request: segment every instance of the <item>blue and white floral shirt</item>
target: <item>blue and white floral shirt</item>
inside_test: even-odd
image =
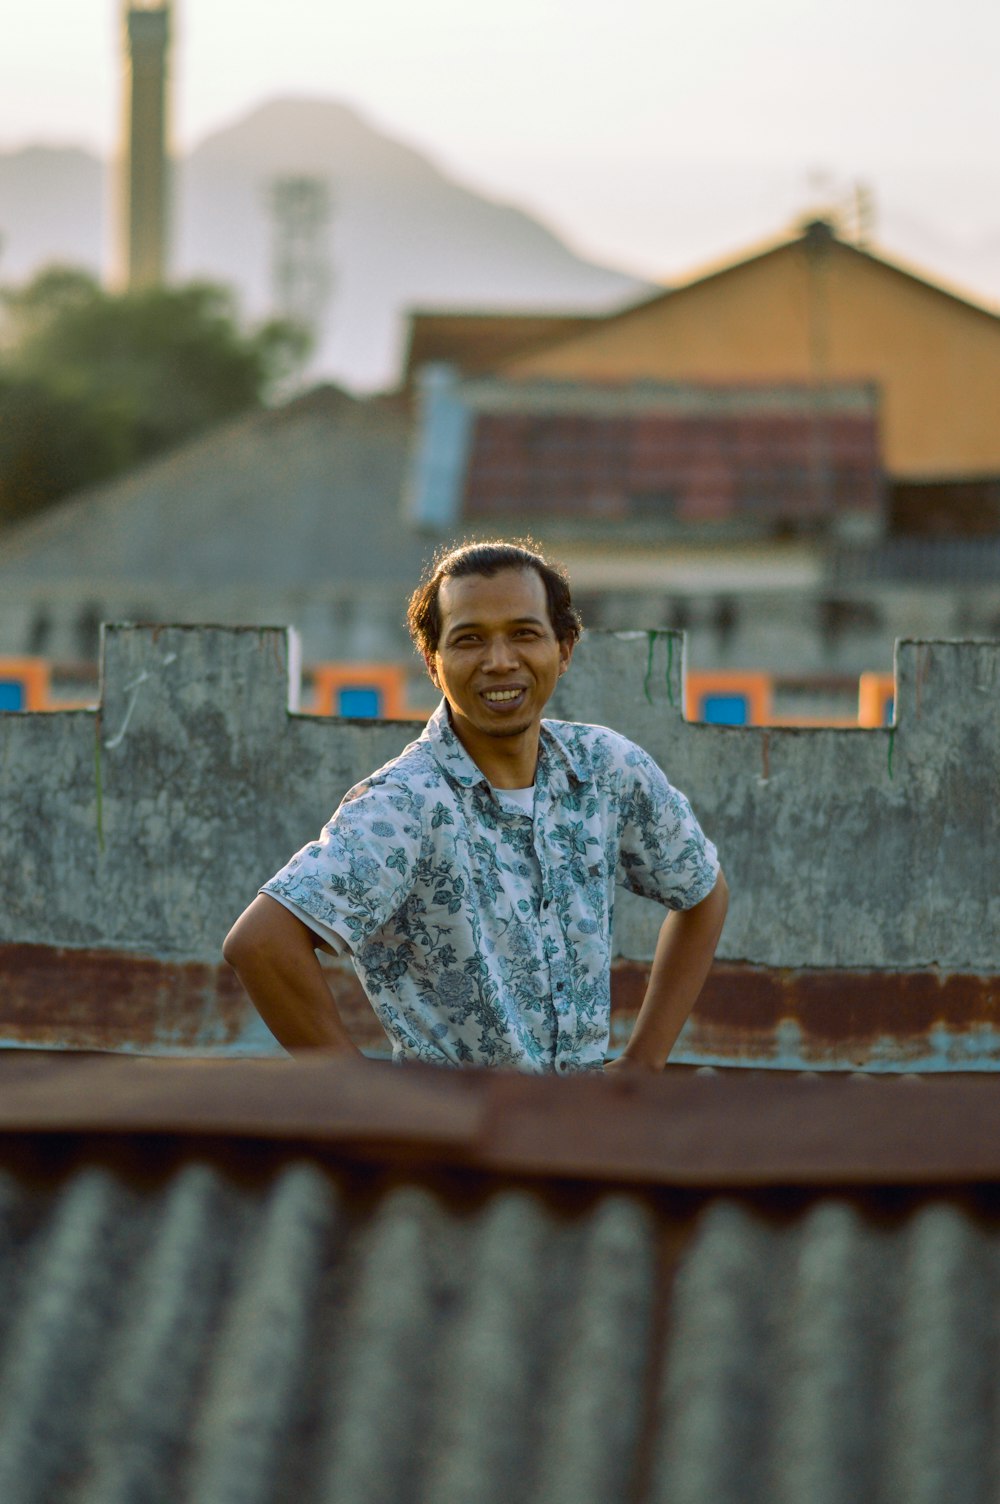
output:
[[[604,1061],[610,1022],[611,924],[616,883],[676,910],[695,906],[713,889],[718,873],[716,849],[704,836],[687,801],[644,750],[607,727],[543,720],[531,815],[518,808],[517,796],[492,787],[454,735],[443,700],[420,737],[395,759],[350,790],[317,841],[305,846],[264,888],[337,948],[348,952],[398,1059],[511,1068],[537,1073],[601,1068]]]

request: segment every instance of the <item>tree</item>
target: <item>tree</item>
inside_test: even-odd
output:
[[[274,394],[303,357],[308,338],[296,326],[276,320],[249,334],[240,331],[232,295],[222,287],[200,283],[114,295],[104,291],[88,273],[56,266],[43,271],[22,289],[3,291],[0,337],[0,522],[20,520],[76,488],[105,479],[191,437],[215,423],[259,406]]]

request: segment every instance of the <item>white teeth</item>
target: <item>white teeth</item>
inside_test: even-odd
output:
[[[510,701],[519,697],[522,691],[518,690],[505,690],[503,691],[486,692],[484,697],[489,701],[498,702]]]

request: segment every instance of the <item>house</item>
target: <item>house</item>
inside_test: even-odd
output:
[[[891,261],[839,238],[827,223],[814,220],[802,233],[710,272],[503,363],[506,378],[589,382],[680,381],[696,383],[875,383],[880,391],[882,446],[887,473],[895,479],[927,486],[959,482],[993,482],[1000,474],[1000,426],[996,421],[996,394],[1000,386],[1000,315]]]
[[[692,659],[724,669],[772,668],[809,677],[889,670],[892,638],[1000,631],[1000,427],[993,416],[1000,379],[1000,316],[900,265],[839,238],[827,223],[815,220],[796,234],[613,314],[548,330],[515,319],[505,342],[484,327],[482,312],[435,322],[426,312],[415,315],[407,380],[418,395],[418,434],[407,481],[410,516],[431,531],[522,529],[551,544],[567,562],[592,624],[611,627],[672,626],[687,629]],[[465,341],[483,333],[471,361]],[[430,358],[421,375],[414,366],[421,351]]]

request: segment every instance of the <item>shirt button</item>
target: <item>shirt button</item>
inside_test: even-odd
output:
[[[564,985],[561,981],[556,983],[556,991],[562,993]]]
[[[550,900],[547,898],[543,900],[542,908],[547,909],[550,905]]]
[[[564,1074],[568,1068],[567,1062],[563,1060],[559,1060],[556,1064],[557,1071]]]

